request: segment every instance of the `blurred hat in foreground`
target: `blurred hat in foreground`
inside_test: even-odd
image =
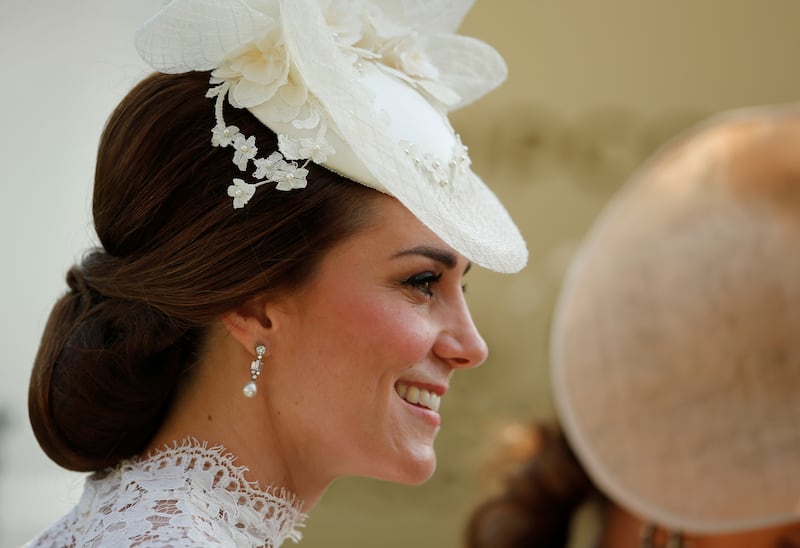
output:
[[[613,499],[638,514],[667,527],[695,533],[720,533],[762,528],[800,519],[800,105],[736,111],[714,118],[668,144],[651,159],[612,200],[589,233],[571,267],[560,298],[552,336],[552,374],[558,413],[572,445],[595,481]]]

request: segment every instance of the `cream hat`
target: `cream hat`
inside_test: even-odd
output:
[[[139,30],[135,43],[142,57],[159,72],[175,73],[198,70],[213,70],[209,95],[217,99],[212,144],[233,147],[234,163],[257,182],[234,179],[228,190],[235,207],[244,207],[261,184],[274,183],[279,190],[305,188],[308,162],[314,162],[355,181],[394,196],[449,245],[479,265],[502,272],[519,271],[527,262],[527,249],[519,231],[500,202],[471,169],[468,153],[448,121],[447,112],[472,102],[500,84],[506,78],[506,67],[498,52],[481,41],[454,34],[473,1],[456,0],[173,0]],[[226,99],[231,107],[246,108],[279,136],[279,150],[259,155],[254,137],[238,134],[238,128],[224,123],[223,108]]]
[[[600,488],[621,505],[663,526],[692,533],[719,533],[755,529],[800,519],[800,104],[786,107],[740,111],[715,118],[665,147],[615,197],[590,232],[570,270],[558,306],[552,336],[552,375],[558,412],[570,442]]]

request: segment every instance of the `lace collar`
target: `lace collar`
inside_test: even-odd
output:
[[[303,537],[298,528],[302,527],[307,516],[301,511],[302,501],[295,495],[281,488],[261,489],[257,483],[246,480],[244,474],[248,468],[234,465],[235,457],[222,446],[208,447],[207,443],[190,438],[153,452],[146,456],[123,461],[115,471],[119,473],[123,490],[134,489],[149,499],[173,500],[186,496],[193,510],[198,510],[228,532],[238,546],[255,546],[278,547],[287,539],[298,542]],[[181,512],[181,504],[176,504],[175,510]]]

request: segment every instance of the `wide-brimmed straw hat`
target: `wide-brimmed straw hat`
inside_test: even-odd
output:
[[[477,99],[501,83],[506,77],[506,66],[496,50],[478,40],[454,34],[473,1],[458,0],[172,0],[137,32],[136,46],[143,58],[160,72],[213,71],[208,96],[216,99],[216,111],[210,118],[209,136],[215,146],[232,146],[233,160],[244,176],[225,183],[235,208],[244,207],[261,184],[271,183],[281,190],[306,188],[307,162],[314,162],[362,184],[394,196],[450,246],[479,265],[502,272],[519,271],[527,261],[527,248],[518,230],[497,198],[471,169],[467,150],[450,124],[446,113]],[[238,128],[225,124],[223,107],[246,108],[279,136],[279,150],[259,152],[254,137],[239,134]]]
[[[558,412],[570,442],[600,488],[621,505],[663,526],[692,533],[719,533],[762,528],[800,519],[800,105],[732,112],[715,118],[670,143],[651,159],[611,201],[585,240],[569,272],[558,304],[552,337],[552,374]]]

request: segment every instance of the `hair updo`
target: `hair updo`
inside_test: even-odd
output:
[[[376,192],[310,163],[307,189],[284,192],[265,184],[245,208],[235,211],[225,190],[234,177],[247,178],[233,163],[231,148],[212,147],[213,101],[204,96],[209,86],[209,73],[198,72],[176,75],[154,74],[137,85],[122,101],[107,122],[98,150],[93,199],[93,222],[102,247],[92,251],[66,275],[69,291],[55,304],[47,323],[33,367],[29,392],[29,417],[39,444],[53,461],[70,470],[87,471],[103,468],[142,451],[160,425],[172,399],[179,376],[195,363],[205,328],[223,314],[258,296],[275,296],[298,287],[308,280],[320,260],[334,244],[363,228],[369,222],[371,198]],[[261,151],[277,150],[277,137],[244,109],[231,109],[225,114],[228,125],[236,125],[245,135],[256,135]]]
[[[466,547],[471,548],[521,548],[534,546],[541,548],[562,548],[568,545],[572,518],[582,503],[600,494],[577,459],[560,429],[555,423],[534,422],[526,430],[526,436],[510,453],[502,458],[504,465],[513,465],[505,477],[504,486],[501,492],[484,501],[471,512],[466,529]]]

